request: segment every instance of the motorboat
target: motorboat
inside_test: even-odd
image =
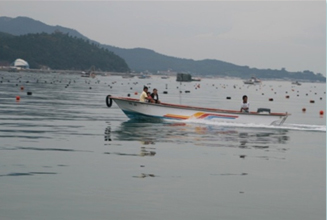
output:
[[[88,77],[95,78],[96,76],[96,74],[95,73],[91,71],[85,72],[84,71],[81,73],[81,77]]]
[[[246,84],[253,84],[251,85],[255,84],[258,84],[262,82],[261,80],[255,77],[251,77],[250,79],[243,81],[245,85]]]
[[[292,84],[299,85],[301,85],[301,83],[297,81],[293,81]]]
[[[148,79],[152,77],[149,75],[142,75],[137,77],[140,79]]]
[[[208,120],[220,122],[252,124],[269,125],[276,125],[278,126],[283,124],[289,115],[288,113],[272,113],[268,108],[260,108],[255,112],[242,112],[234,110],[229,110],[210,108],[182,105],[165,103],[155,104],[157,103],[140,102],[138,99],[121,97],[116,97],[109,95],[106,98],[106,103],[108,107],[111,107],[114,101],[118,106],[126,115],[128,117],[132,119],[142,119],[149,118],[183,120]]]
[[[133,75],[127,74],[129,75],[122,75],[122,78],[133,78],[135,76]]]
[[[245,85],[246,84],[252,84],[250,85],[255,84],[253,80],[250,79],[248,80],[243,81]]]

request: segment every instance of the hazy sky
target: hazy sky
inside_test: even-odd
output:
[[[89,1],[4,1],[0,1],[0,16],[26,16],[43,22],[50,25],[59,25],[74,29],[86,36],[101,43],[124,48],[133,48],[140,47],[154,50],[159,53],[181,58],[202,59],[216,59],[240,65],[246,65],[252,67],[278,69],[285,68],[290,71],[298,71],[309,70],[326,75],[326,1],[187,1]]]

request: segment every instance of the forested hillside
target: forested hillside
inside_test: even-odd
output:
[[[95,67],[95,69],[105,71],[128,72],[129,68],[124,59],[105,49],[94,43],[91,43],[86,40],[64,34],[60,32],[56,32],[52,34],[42,33],[15,36],[4,33],[0,33],[0,62],[12,62],[16,59],[21,58],[27,61],[31,68],[37,68],[48,67],[52,69],[85,70],[90,69],[91,65]]]

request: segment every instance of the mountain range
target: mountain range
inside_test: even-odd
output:
[[[247,66],[241,66],[222,61],[209,59],[201,60],[197,60],[178,58],[164,55],[148,49],[142,48],[126,49],[108,45],[104,45],[90,39],[73,29],[60,26],[51,26],[39,21],[26,17],[18,17],[14,18],[4,17],[0,17],[0,32],[8,33],[14,35],[22,35],[34,33],[40,33],[44,32],[50,34],[56,32],[66,33],[70,36],[83,39],[107,49],[124,59],[131,71],[140,72],[148,72],[155,73],[162,71],[172,70],[174,72],[183,72],[190,73],[193,75],[203,76],[207,75],[218,77],[229,77],[250,78],[251,76],[255,76],[259,78],[272,79],[303,80],[326,82],[326,78],[320,73],[316,74],[308,69],[301,72],[291,72],[287,71],[283,68],[279,70],[251,68]]]

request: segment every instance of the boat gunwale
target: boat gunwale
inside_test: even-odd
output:
[[[150,105],[159,106],[165,106],[174,108],[187,109],[203,111],[215,112],[224,113],[236,114],[247,115],[267,116],[289,116],[290,114],[286,112],[287,113],[279,113],[261,114],[253,111],[246,113],[248,112],[242,112],[235,110],[228,110],[212,108],[195,107],[195,106],[182,105],[167,103],[163,103],[161,102],[160,104],[156,103],[140,102],[139,99],[122,97],[116,97],[110,96],[111,99],[116,100],[129,101],[136,102],[140,104]]]

